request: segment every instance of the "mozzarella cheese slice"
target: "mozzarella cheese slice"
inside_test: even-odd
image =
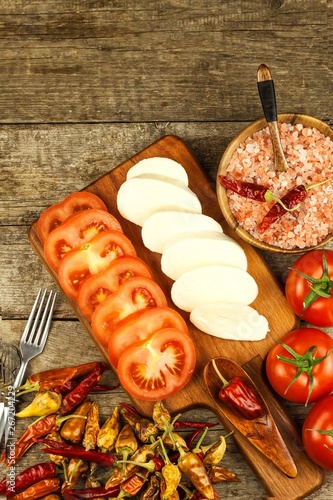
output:
[[[143,175],[126,180],[121,186],[118,192],[117,199],[117,203],[118,209],[121,215],[128,220],[140,226],[144,224],[145,220],[155,212],[175,210],[197,213],[202,213],[202,207],[197,195],[181,182],[164,176],[143,174]]]
[[[144,245],[150,250],[154,252],[162,253],[166,243],[171,238],[179,234],[191,231],[213,231],[223,233],[223,230],[221,225],[211,217],[208,216],[201,213],[189,213],[177,211],[161,211],[153,214],[145,221],[142,227],[142,237]]]
[[[181,309],[190,312],[198,306],[209,303],[219,302],[249,305],[254,301],[258,294],[258,287],[255,281],[251,275],[245,271],[236,267],[217,265],[203,266],[184,273],[173,283],[171,290],[171,297],[175,305]]]
[[[247,267],[247,258],[245,253],[241,246],[228,236],[219,232],[211,231],[191,231],[193,232],[184,233],[177,235],[168,240],[164,249],[161,260],[161,267],[163,272],[172,279],[176,280],[184,273],[200,267],[211,265],[223,265],[236,267],[246,271]]]
[[[152,157],[141,160],[137,163],[128,170],[126,179],[128,179],[139,176],[145,174],[156,174],[160,175],[177,180],[188,186],[188,176],[186,171],[184,167],[179,163],[169,158],[161,157]]]
[[[216,303],[204,304],[193,309],[190,315],[190,320],[197,328],[206,333],[213,336],[224,339],[244,341],[259,341],[265,338],[269,330],[268,322],[266,318],[258,313],[255,309],[247,305]]]

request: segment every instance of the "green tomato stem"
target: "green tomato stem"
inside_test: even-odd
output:
[[[286,344],[279,342],[284,348],[288,352],[294,357],[290,358],[282,355],[277,355],[277,358],[281,361],[294,366],[298,369],[297,370],[294,376],[288,385],[284,393],[285,395],[290,388],[299,377],[302,373],[306,373],[309,378],[309,388],[307,398],[305,404],[307,406],[312,393],[314,382],[313,371],[313,367],[317,365],[322,362],[330,356],[333,350],[333,348],[330,349],[325,356],[318,358],[314,357],[318,349],[317,346],[311,346],[305,354],[301,355],[299,354]]]

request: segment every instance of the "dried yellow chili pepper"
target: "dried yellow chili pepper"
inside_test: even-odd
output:
[[[169,412],[166,408],[163,402],[155,402],[153,409],[153,413],[152,417],[155,424],[160,430],[165,430],[166,426],[166,422],[169,423],[171,422],[171,416]]]
[[[97,436],[97,446],[104,452],[108,451],[112,451],[115,447],[116,442],[118,436],[121,429],[121,424],[119,407],[115,407],[111,415],[105,422],[101,428]]]
[[[63,493],[66,489],[70,489],[77,485],[80,480],[83,476],[83,475],[87,473],[89,469],[89,465],[81,459],[71,458],[66,471],[66,478],[62,485],[61,490]]]
[[[86,399],[74,411],[73,415],[77,416],[67,420],[62,426],[60,430],[60,434],[63,439],[70,441],[77,444],[81,442],[83,438],[86,424],[87,416],[88,413],[92,404],[90,400]]]
[[[129,424],[125,424],[118,435],[117,440],[115,445],[115,449],[118,454],[122,454],[122,460],[124,461],[124,465],[123,469],[125,469],[125,461],[137,451],[138,447],[138,443],[136,437],[132,428]]]
[[[238,476],[229,470],[221,466],[219,466],[213,465],[209,470],[209,476],[211,480],[212,483],[214,484],[222,482],[239,482],[240,480]]]
[[[84,433],[84,436],[82,442],[83,445],[86,450],[90,450],[95,448],[97,443],[97,437],[100,430],[99,419],[99,408],[97,402],[92,402],[91,406],[88,412],[87,417]]]
[[[124,409],[122,409],[122,414],[127,423],[129,423],[133,428],[138,438],[142,443],[147,443],[148,441],[152,441],[159,435],[159,430],[157,426],[152,422],[148,419],[140,416],[140,415],[134,413],[130,413]]]
[[[161,472],[164,482],[163,493],[161,496],[161,500],[166,500],[170,497],[173,497],[174,495],[178,496],[177,489],[181,480],[181,472],[177,464],[171,463],[171,462],[168,456],[162,439],[159,437],[160,444],[163,457],[165,464],[162,468]]]
[[[220,436],[218,440],[210,445],[201,447],[201,451],[204,453],[203,462],[206,466],[211,466],[216,465],[222,460],[226,450],[226,440],[224,436]]]
[[[67,460],[66,458],[58,455],[49,454],[49,457],[51,461],[58,465],[59,465],[63,466],[65,461]],[[48,439],[52,441],[61,442],[63,442],[63,440],[60,435],[57,431],[54,431],[46,436],[46,439]]]
[[[53,413],[57,412],[61,405],[62,399],[61,395],[53,391],[45,390],[37,393],[35,397],[31,403],[25,408],[21,411],[15,414],[17,417],[22,418],[34,416],[37,417],[41,417],[49,415]]]

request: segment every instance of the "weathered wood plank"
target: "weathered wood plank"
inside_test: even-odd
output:
[[[98,354],[92,342],[79,323],[69,323],[62,321],[54,321],[43,355],[32,360],[28,367],[27,375],[34,373],[48,366],[63,367],[63,359],[66,359],[66,365],[88,362],[100,359]],[[253,474],[231,438],[229,437],[227,451],[223,460],[223,465],[231,470],[241,478],[241,483],[222,483],[216,488],[221,498],[227,499],[236,498],[243,500],[256,500],[264,496],[264,490]],[[106,395],[92,396],[100,402],[101,421],[105,420],[115,406],[123,401],[130,402],[123,390],[120,388]],[[21,320],[1,321],[1,339],[9,339],[17,345],[25,322]],[[34,463],[38,463],[45,460],[45,455],[38,451],[39,448],[37,444],[16,466],[17,473]],[[310,500],[325,500],[333,498],[332,493],[333,477],[329,474],[326,482],[320,491],[306,497]],[[208,422],[216,422],[216,417],[205,409],[195,409],[185,415],[188,420],[204,420]],[[286,407],[294,416],[296,422],[300,425],[306,412],[302,406],[287,403]],[[218,425],[209,432],[207,443],[216,440],[220,434],[227,434],[222,426]],[[27,424],[27,420],[16,420],[16,433],[20,436]],[[104,382],[114,384],[118,381],[111,372],[102,377]],[[4,466],[0,464],[0,478],[6,473]],[[22,408],[31,399],[27,395],[21,404]],[[72,349],[67,349],[69,341]]]
[[[329,69],[327,7],[327,0],[312,2],[238,0],[231,2],[171,2],[149,2],[130,0],[126,2],[72,2],[64,8],[62,3],[34,1],[28,8],[24,2],[18,1],[9,7],[0,6],[1,44],[0,119],[3,123],[70,122],[97,122],[248,120],[256,119],[261,112],[256,86],[256,69],[263,61],[270,66],[276,83],[279,109],[285,112],[294,111],[303,112],[327,119],[331,105],[329,87],[330,76]]]

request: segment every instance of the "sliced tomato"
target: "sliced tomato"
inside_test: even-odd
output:
[[[184,387],[190,379],[195,368],[196,360],[195,347],[189,335],[174,328],[168,328],[157,331],[146,340],[133,344],[127,348],[119,359],[117,371],[120,383],[131,396],[142,400],[159,401],[169,397]]]
[[[51,232],[45,240],[44,249],[45,258],[52,269],[58,271],[60,263],[65,254],[72,249],[90,241],[97,234],[106,230],[115,230],[122,232],[121,225],[115,217],[106,211],[100,210],[90,209],[71,216],[62,224]]]
[[[80,310],[85,317],[90,320],[94,309],[110,295],[116,291],[123,282],[130,278],[137,276],[144,276],[152,279],[153,276],[149,267],[142,260],[137,257],[131,256],[123,256],[116,259],[103,271],[92,276],[84,281],[79,288],[77,295],[77,304]]]
[[[111,295],[94,310],[91,318],[92,330],[98,342],[102,345],[107,348],[111,333],[120,321],[131,314],[141,309],[151,308],[163,306],[167,306],[167,300],[160,286],[154,280],[144,277],[135,277],[127,280]]]
[[[107,211],[107,207],[100,197],[94,194],[86,191],[80,191],[69,195],[60,202],[51,206],[44,211],[39,218],[37,225],[37,234],[42,244],[44,244],[47,236],[51,232],[57,227],[61,225],[69,216],[80,211],[90,209],[98,209]]]
[[[121,256],[126,255],[131,255],[135,256],[136,252],[130,240],[122,233],[116,230],[108,230],[96,235],[91,241],[71,250],[65,255],[61,261],[58,272],[58,278],[61,286],[66,294],[70,297],[76,299],[78,289],[85,279],[100,272],[108,266],[112,261]]]
[[[154,308],[140,310],[130,315],[126,318],[122,320],[112,332],[109,339],[108,348],[108,355],[111,363],[116,368],[120,357],[127,347],[139,341],[145,340],[157,331],[166,328],[175,328],[188,334],[188,328],[186,322],[178,312],[168,307],[156,307]]]

